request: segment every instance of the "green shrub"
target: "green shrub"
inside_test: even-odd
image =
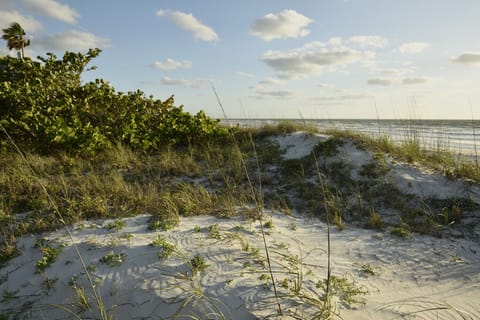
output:
[[[218,137],[226,136],[227,130],[218,126],[218,121],[207,117],[203,111],[193,115],[183,111],[182,106],[175,107],[173,96],[163,101],[148,97],[139,90],[126,93],[118,92],[107,82],[101,79],[82,84],[81,77],[83,72],[95,68],[85,69],[91,60],[98,56],[102,50],[90,49],[87,54],[66,52],[61,60],[49,52],[47,58],[39,57],[40,62],[27,58],[21,60],[6,56],[0,58],[0,123],[18,145],[40,151],[47,152],[53,149],[65,150],[76,153],[93,154],[98,151],[118,144],[124,144],[140,150],[151,151],[167,145],[187,145]]]

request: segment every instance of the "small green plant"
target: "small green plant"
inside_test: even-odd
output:
[[[134,238],[134,235],[131,233],[127,233],[121,236],[124,238],[129,242]]]
[[[78,302],[76,304],[81,312],[86,311],[86,310],[93,311],[93,310],[90,304],[89,298],[86,292],[85,291],[85,287],[75,285],[71,287],[74,289],[77,299]]]
[[[61,252],[60,248],[56,248],[48,246],[46,246],[41,248],[43,255],[35,264],[36,268],[36,273],[40,273],[42,272],[53,263],[55,262],[56,258],[59,254]]]
[[[329,297],[325,297],[325,299],[331,299],[332,295],[338,298],[340,303],[344,305],[349,307],[355,304],[365,304],[365,299],[361,297],[365,295],[369,292],[362,288],[357,286],[346,277],[340,277],[331,275],[329,284],[330,288]],[[316,287],[321,289],[325,291],[327,286],[327,278],[323,281],[318,281]]]
[[[287,244],[283,242],[279,243],[278,242],[277,247],[278,249],[282,249],[284,250],[288,249],[288,244]]]
[[[368,178],[377,179],[386,175],[387,174],[389,169],[387,164],[384,159],[380,159],[382,160],[373,161],[367,164],[364,164],[361,168],[359,172],[360,175]]]
[[[169,242],[163,237],[159,235],[149,244],[152,246],[161,248],[162,250],[161,252],[157,253],[157,256],[161,259],[166,259],[170,257],[177,249],[175,245]]]
[[[92,273],[96,272],[97,268],[97,266],[93,264],[89,264],[91,265],[87,265],[86,268],[88,272]]]
[[[114,220],[116,221],[106,224],[104,228],[109,230],[113,230],[116,232],[117,232],[123,229],[126,225],[124,221],[120,220]]]
[[[222,240],[221,239],[221,233],[219,228],[217,224],[215,224],[208,227],[209,233],[209,238],[214,239]]]
[[[100,261],[101,262],[108,265],[109,266],[114,267],[112,266],[117,266],[121,265],[124,261],[126,257],[126,254],[124,253],[119,253],[117,254],[112,251],[106,255],[101,258]]]
[[[367,223],[368,227],[375,229],[382,229],[384,225],[383,220],[381,214],[374,210],[376,209],[372,208],[373,207],[369,208],[369,213]]]
[[[0,241],[0,267],[9,260],[16,256],[19,252],[17,248],[16,243],[15,237],[12,233],[12,235],[5,235],[3,241]]]
[[[280,287],[285,288],[283,289],[288,289],[289,287],[289,282],[290,282],[288,278],[286,277],[279,282]]]
[[[274,227],[273,221],[271,220],[266,221],[263,225],[263,227],[269,229],[273,229]]]
[[[2,298],[0,301],[1,302],[6,302],[17,298],[17,293],[18,295],[19,290],[12,291],[4,290]]]
[[[332,157],[338,154],[338,147],[343,145],[346,143],[343,139],[335,137],[333,137],[325,141],[318,143],[314,150],[314,152],[324,158],[327,158]]]
[[[410,238],[412,235],[411,228],[405,223],[401,223],[400,225],[393,227],[393,229],[391,231],[392,234],[403,238]]]
[[[375,268],[370,264],[359,264],[360,271],[366,274],[371,275],[376,275]]]
[[[161,219],[155,218],[151,221],[149,223],[147,227],[148,230],[155,231],[159,230],[166,231],[170,230],[177,226],[179,221],[177,216],[176,220],[172,218]]]
[[[194,228],[194,231],[198,233],[200,233],[202,230],[202,228],[198,225],[197,224]]]
[[[55,289],[55,286],[59,279],[57,278],[51,278],[45,277],[44,281],[42,282],[42,286],[47,292],[53,289]]]
[[[398,225],[392,228],[391,233],[392,234],[402,238],[411,238],[412,236],[412,231],[409,225],[402,221]]]
[[[260,254],[259,248],[251,247],[250,248],[250,255],[255,258],[257,258],[261,255]]]
[[[244,231],[245,231],[245,227],[241,225],[236,225],[233,229],[233,231],[237,232]]]
[[[201,273],[205,271],[208,267],[209,266],[206,262],[203,256],[202,256],[198,254],[193,257],[193,258],[189,260],[188,264],[192,273],[192,277],[199,273]]]

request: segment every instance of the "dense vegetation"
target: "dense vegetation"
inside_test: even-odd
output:
[[[49,52],[46,57],[38,57],[39,62],[29,58],[18,59],[7,56],[0,58],[0,123],[2,127],[2,147],[8,144],[6,133],[18,144],[25,148],[40,152],[55,150],[65,150],[69,152],[94,154],[98,151],[119,144],[146,151],[157,150],[165,146],[195,144],[207,138],[224,136],[226,131],[218,126],[218,121],[207,117],[203,111],[192,115],[175,106],[173,96],[163,101],[148,97],[139,90],[126,93],[118,92],[107,82],[101,79],[83,84],[81,80],[82,73],[95,67],[86,67],[101,51],[97,49],[90,49],[87,54],[66,52],[61,60]]]

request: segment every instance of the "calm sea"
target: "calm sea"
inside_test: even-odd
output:
[[[292,121],[324,129],[328,129],[332,128],[344,130],[350,130],[374,136],[387,135],[396,141],[413,140],[418,141],[423,147],[433,150],[447,150],[459,154],[470,156],[480,153],[480,120],[378,120],[374,119],[366,120],[337,119],[333,120],[321,119],[290,119],[287,121]],[[275,124],[284,120],[270,119],[230,119],[221,121],[224,123],[246,127],[260,127],[267,124]]]

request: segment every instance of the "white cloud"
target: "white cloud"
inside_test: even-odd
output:
[[[405,78],[402,80],[402,84],[405,85],[409,85],[422,84],[428,82],[428,79],[426,78],[417,77],[413,77],[411,78]]]
[[[359,45],[362,48],[372,47],[381,48],[386,47],[388,43],[388,39],[380,36],[370,36],[360,35],[358,36],[354,36],[347,39],[347,43]]]
[[[41,15],[52,18],[71,24],[75,24],[80,16],[79,13],[69,6],[58,2],[54,0],[23,0],[25,8],[29,13]]]
[[[372,52],[355,50],[347,47],[337,47],[330,49],[316,45],[312,46],[310,43],[299,49],[288,51],[290,52],[270,51],[265,52],[260,59],[278,73],[278,77],[286,79],[299,78],[305,77],[309,75],[323,70],[327,68],[333,71],[338,67],[357,62],[361,62],[366,63],[376,55]]]
[[[283,99],[292,98],[295,96],[295,92],[288,90],[268,90],[264,88],[256,88],[253,97],[258,99],[271,98],[276,98]]]
[[[25,16],[14,10],[10,10],[6,11],[0,11],[0,30],[9,27],[12,22],[18,22],[22,27],[26,33],[34,33],[44,28],[43,27],[42,24],[33,18]],[[28,34],[27,37],[28,39]]]
[[[373,70],[372,72],[376,74],[382,75],[395,76],[402,76],[413,73],[414,72],[414,68],[412,67],[410,68],[378,68]]]
[[[334,95],[326,96],[314,97],[313,100],[320,102],[334,102],[343,101],[360,100],[369,99],[373,97],[372,95],[365,93],[346,93],[348,94]]]
[[[94,48],[106,48],[110,46],[110,40],[98,37],[93,34],[86,32],[75,30],[71,30],[66,32],[53,34],[48,36],[36,38],[32,43],[32,47],[39,48],[50,51],[79,51]]]
[[[401,53],[406,54],[415,54],[423,52],[423,51],[429,47],[429,44],[424,42],[408,42],[410,43],[405,43],[401,45],[398,49]]]
[[[343,39],[340,37],[332,37],[334,38],[330,38],[328,42],[329,44],[335,46],[335,45],[339,46],[337,45],[342,45],[343,43]]]
[[[392,85],[393,84],[393,80],[388,78],[371,78],[373,79],[368,79],[367,84],[370,85],[388,86]]]
[[[270,13],[254,21],[250,29],[250,34],[260,38],[266,41],[270,41],[276,39],[305,37],[310,31],[306,27],[313,21],[305,16],[293,10],[284,10],[281,12],[276,14]]]
[[[242,77],[251,78],[255,78],[255,75],[253,74],[241,71],[235,71],[235,74]]]
[[[450,60],[451,62],[469,65],[480,65],[480,52],[466,52],[459,55],[460,56],[452,57]]]
[[[165,17],[169,18],[172,22],[181,28],[188,31],[192,33],[195,39],[198,39],[203,41],[212,42],[218,40],[219,38],[216,32],[211,28],[205,25],[190,13],[186,13],[178,11],[163,10],[159,10],[156,14],[161,17]]]
[[[167,77],[163,77],[161,81],[163,85],[174,86],[181,86],[195,88],[199,88],[207,84],[210,81],[207,79],[178,79]]]
[[[259,84],[264,85],[277,85],[282,84],[283,80],[276,77],[268,77],[264,79],[260,81],[259,80]]]
[[[169,58],[165,60],[160,62],[158,61],[154,62],[152,65],[153,68],[158,69],[165,71],[173,70],[181,68],[191,68],[192,64],[192,62],[187,60],[179,61],[174,60]]]

